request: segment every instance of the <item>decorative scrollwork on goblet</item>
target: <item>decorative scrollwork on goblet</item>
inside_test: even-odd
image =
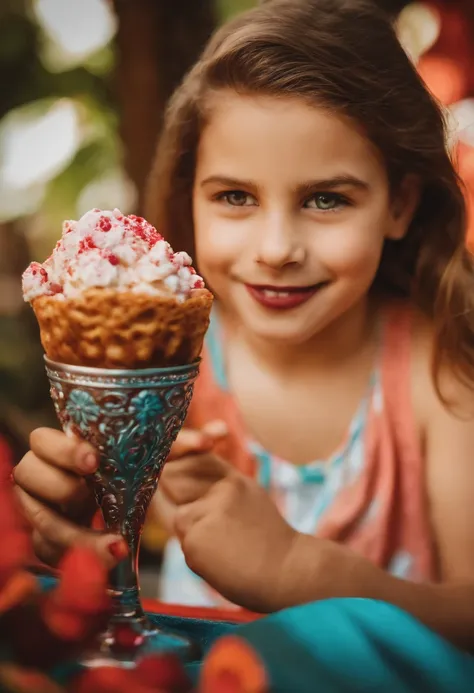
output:
[[[137,575],[137,561],[139,542],[149,504],[156,490],[161,471],[170,449],[185,420],[199,366],[198,362],[186,366],[129,371],[90,368],[64,365],[46,360],[46,368],[51,387],[51,394],[59,421],[66,432],[89,442],[99,451],[100,461],[98,470],[87,478],[102,512],[107,530],[123,534],[130,548],[130,558],[121,563],[111,577],[116,609],[114,619],[145,621],[140,603]]]

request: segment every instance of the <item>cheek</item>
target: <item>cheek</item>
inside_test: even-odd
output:
[[[237,228],[234,222],[219,217],[209,209],[209,205],[202,205],[196,204],[194,214],[195,250],[197,263],[202,274],[212,283],[213,277],[227,273],[232,266],[239,260],[245,247],[245,236],[241,227]]]
[[[327,237],[319,248],[319,257],[322,263],[336,276],[358,277],[374,275],[379,265],[383,242],[383,235],[377,228],[371,229],[364,225],[357,227],[341,228]]]

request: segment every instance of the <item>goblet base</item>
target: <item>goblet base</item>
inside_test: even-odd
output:
[[[128,668],[134,668],[142,658],[155,654],[172,654],[178,657],[182,662],[188,662],[198,659],[201,653],[198,645],[190,639],[166,631],[153,626],[146,618],[130,619],[126,621],[112,623],[106,631],[101,635],[93,648],[83,656],[80,662],[82,666],[91,667],[110,666]]]

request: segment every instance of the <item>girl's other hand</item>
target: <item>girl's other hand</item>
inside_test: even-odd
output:
[[[174,519],[177,508],[181,505],[195,501],[205,495],[214,484],[227,476],[233,468],[224,460],[212,452],[216,443],[227,435],[227,428],[224,422],[217,420],[208,423],[201,429],[182,429],[173,445],[161,476],[157,493],[153,502],[153,509],[162,524],[171,535],[174,531]]]
[[[283,518],[266,491],[253,480],[232,470],[226,478],[214,485],[203,498],[176,509],[175,529],[189,567],[228,600],[249,610],[262,613],[275,611],[314,600],[336,597],[369,596],[376,599],[382,593],[380,586],[384,581],[384,573],[365,559],[342,545],[297,532]]]
[[[292,570],[290,556],[299,534],[287,524],[264,489],[260,488],[256,482],[232,470],[227,476],[212,487],[205,496],[177,509],[175,517],[175,531],[180,540],[188,566],[227,599],[250,610],[262,612],[273,611],[280,607],[282,588],[286,589],[286,579],[287,569]]]
[[[55,429],[39,428],[32,432],[30,439],[30,450],[13,470],[16,492],[25,516],[31,527],[34,550],[40,561],[55,566],[66,550],[72,546],[79,544],[92,546],[109,567],[127,554],[126,544],[122,537],[96,532],[90,529],[90,524],[97,508],[93,495],[87,485],[84,477],[95,472],[98,465],[98,455],[88,443],[71,438]]]

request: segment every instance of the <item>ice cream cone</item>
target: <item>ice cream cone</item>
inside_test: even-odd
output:
[[[76,221],[64,221],[61,237],[52,253],[43,264],[32,262],[23,274],[23,297],[32,305],[39,324],[42,344],[49,359],[64,364],[113,369],[137,369],[187,365],[196,360],[201,352],[204,336],[209,325],[212,295],[204,286],[204,282],[191,265],[192,259],[184,252],[174,252],[168,242],[145,219],[132,215],[126,216],[118,210],[105,211],[95,208]]]
[[[205,289],[195,289],[185,301],[178,301],[173,296],[167,297],[103,288],[92,288],[77,297],[60,299],[54,296],[40,296],[31,302],[39,324],[42,344],[49,359],[67,364],[106,368],[120,368],[127,369],[168,366],[189,364],[198,358],[209,323],[213,295]]]

